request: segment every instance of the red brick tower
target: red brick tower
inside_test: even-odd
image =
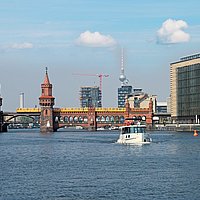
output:
[[[97,129],[96,114],[95,108],[93,107],[89,107],[88,110],[88,130],[92,131],[96,131]]]
[[[130,105],[128,99],[128,97],[126,97],[125,102],[125,118],[129,118],[130,116],[129,117],[130,113]]]
[[[39,98],[39,103],[41,107],[40,125],[40,132],[44,133],[48,132],[52,132],[55,131],[54,117],[53,113],[54,99],[55,99],[52,95],[52,85],[49,80],[47,69],[46,67],[46,72],[43,84],[41,84],[42,93],[40,97]]]

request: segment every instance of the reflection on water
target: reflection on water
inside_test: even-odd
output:
[[[192,133],[158,132],[150,133],[154,142],[149,145],[145,145],[139,146],[135,145],[129,146],[115,143],[118,138],[118,131],[108,132],[104,131],[100,132],[81,132],[61,131],[54,134],[45,135],[40,134],[38,130],[11,130],[10,132],[0,134],[0,180],[1,186],[0,195],[0,199],[87,199],[137,199],[142,200],[149,199],[190,199],[195,200],[200,199],[200,195],[198,191],[200,183],[200,172],[199,168],[200,164],[200,137],[193,137]]]

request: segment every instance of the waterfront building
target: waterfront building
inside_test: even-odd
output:
[[[178,61],[170,64],[170,85],[171,107],[171,117],[172,115],[173,122],[182,123],[197,123],[199,122],[200,112],[200,54],[194,54],[196,55],[187,56],[182,58]]]
[[[93,86],[83,86],[85,87],[81,87],[80,92],[80,103],[81,107],[102,107],[101,96],[101,92],[99,88],[100,87],[95,86],[91,87]]]

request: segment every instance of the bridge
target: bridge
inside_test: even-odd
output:
[[[151,117],[152,117],[149,113],[149,109],[130,109],[128,116],[126,108],[55,108],[53,109],[54,117],[54,122],[59,124],[57,128],[76,126],[81,126],[85,128],[89,128],[88,125],[89,122],[88,119],[89,118],[88,113],[92,111],[95,117],[94,121],[96,121],[96,128],[110,126],[120,126],[124,125],[124,121],[125,117],[141,117],[146,118],[146,121],[151,123]],[[34,108],[18,108],[16,111],[15,116],[40,116],[41,110],[42,109]]]
[[[96,108],[92,107],[84,108],[54,108],[54,102],[55,98],[52,95],[52,85],[49,80],[48,74],[46,69],[44,81],[41,85],[42,93],[39,98],[40,108],[17,108],[16,112],[8,113],[4,113],[0,116],[6,117],[5,116],[10,117],[6,119],[8,120],[3,120],[2,127],[4,124],[4,132],[5,130],[5,126],[8,125],[10,120],[19,116],[25,116],[33,118],[37,116],[39,117],[40,127],[40,131],[45,133],[48,132],[53,132],[58,130],[59,128],[73,126],[81,126],[90,130],[95,130],[99,127],[114,126],[120,126],[124,125],[125,118],[137,117],[141,117],[146,119],[146,123],[148,127],[152,127],[153,109],[153,102],[150,100],[148,108],[130,108],[130,105],[127,99],[124,108]]]

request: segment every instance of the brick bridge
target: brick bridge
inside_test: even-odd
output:
[[[95,130],[99,127],[114,126],[120,126],[124,125],[124,119],[134,117],[141,117],[146,119],[146,123],[148,127],[152,127],[153,109],[153,104],[151,100],[149,104],[149,108],[130,108],[129,102],[127,100],[124,108],[54,108],[54,102],[55,98],[52,95],[52,85],[49,80],[48,74],[46,69],[44,81],[41,85],[41,91],[42,89],[41,95],[39,98],[40,108],[18,108],[12,118],[18,116],[39,116],[40,120],[40,131],[45,133],[48,132],[53,132],[58,130],[59,128],[73,126],[81,126],[90,130]]]
[[[124,125],[124,119],[127,117],[140,117],[144,118],[145,117],[147,125],[151,126],[152,122],[152,115],[149,111],[149,109],[133,109],[129,108],[128,110],[125,108],[54,108],[53,111],[53,122],[54,120],[56,130],[63,127],[77,126],[81,126],[84,128],[88,128],[95,129],[101,127],[120,126]],[[42,109],[37,108],[19,108],[15,114],[15,117],[20,116],[39,116],[40,118],[41,110]]]

